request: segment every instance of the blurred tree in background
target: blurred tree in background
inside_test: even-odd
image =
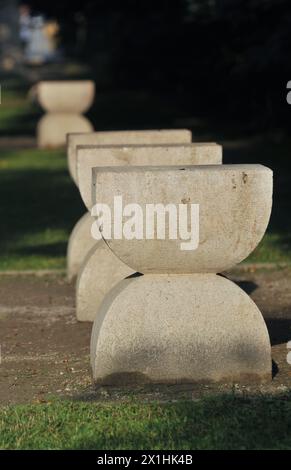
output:
[[[57,19],[61,25],[61,43],[67,56],[89,63],[99,89],[114,88],[147,89],[187,95],[190,103],[197,112],[225,114],[230,118],[238,118],[255,123],[263,128],[275,128],[290,124],[290,110],[286,104],[286,84],[291,78],[291,0],[94,0],[52,2],[47,0],[32,0],[28,2],[33,8]]]

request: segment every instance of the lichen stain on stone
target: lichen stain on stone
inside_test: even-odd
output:
[[[181,203],[184,204],[186,204],[190,202],[190,197],[185,197],[181,199]]]
[[[129,164],[130,156],[130,154],[125,150],[113,150],[112,152],[114,156],[116,159],[124,162],[128,164]]]
[[[248,179],[248,175],[244,172],[243,171],[242,177],[243,183],[246,184]]]

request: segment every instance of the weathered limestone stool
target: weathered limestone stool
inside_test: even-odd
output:
[[[248,295],[232,282],[217,274],[232,267],[247,257],[259,243],[268,225],[272,203],[272,170],[260,165],[217,165],[213,166],[126,168],[98,168],[93,171],[93,198],[109,206],[113,212],[114,196],[122,195],[124,205],[135,203],[140,205],[145,214],[147,204],[186,204],[190,210],[190,204],[199,204],[199,244],[196,250],[181,250],[182,239],[117,239],[105,238],[109,248],[127,265],[144,276],[123,280],[108,294],[96,315],[91,337],[91,362],[94,380],[98,383],[108,384],[149,382],[156,383],[170,383],[211,381],[244,382],[252,381],[261,382],[271,379],[271,348],[267,329],[261,313]]]
[[[76,185],[78,186],[77,176],[77,147],[90,147],[109,146],[113,145],[117,146],[136,145],[151,145],[174,144],[190,144],[192,141],[192,134],[190,130],[184,129],[164,129],[160,130],[121,131],[112,131],[83,133],[70,133],[67,137],[67,156],[69,172]]]
[[[92,179],[92,167],[131,165],[135,166],[176,165],[222,164],[222,147],[212,143],[198,143],[184,145],[140,146],[112,147],[99,147],[98,151],[89,147],[79,147],[77,158],[78,163],[77,169],[79,189],[83,200],[89,210],[92,206],[92,195],[90,189],[90,183]],[[76,312],[78,321],[94,321],[96,314],[96,310],[103,300],[105,295],[119,282],[126,277],[135,273],[130,266],[125,264],[111,251],[102,239],[89,251],[79,271],[76,288]]]
[[[166,144],[180,144],[191,143],[192,139],[192,133],[188,130],[174,130],[125,131],[100,132],[88,133],[77,133],[69,134],[67,138],[67,147],[68,167],[72,178],[78,187],[77,168],[77,148],[80,146],[90,146],[91,150],[97,154],[99,146],[115,145]],[[96,240],[92,239],[91,232],[92,218],[90,213],[86,213],[79,221],[74,228],[69,239],[67,254],[67,274],[69,281],[77,276],[80,268],[90,250],[96,245]],[[91,171],[89,172],[88,188],[90,188]],[[82,152],[82,158],[86,158],[87,152]]]
[[[46,147],[51,148],[65,146],[67,134],[71,132],[93,132],[93,127],[89,120],[81,115],[89,109],[93,102],[95,93],[95,86],[93,81],[43,81],[37,84],[36,92],[38,101],[46,113],[40,120],[37,126],[37,137],[38,147],[44,148]]]

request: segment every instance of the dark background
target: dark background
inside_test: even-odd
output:
[[[241,132],[256,133],[260,131],[288,132],[291,124],[291,107],[286,103],[287,83],[291,78],[291,0],[102,0],[73,2],[66,0],[56,2],[40,0],[28,1],[35,13],[39,11],[61,22],[60,45],[66,57],[77,59],[90,64],[90,74],[97,84],[97,89],[103,91],[114,89],[146,90],[155,93],[166,93],[175,100],[182,99],[184,108],[195,109],[195,115],[237,124]]]

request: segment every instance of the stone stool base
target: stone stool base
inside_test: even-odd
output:
[[[80,268],[76,285],[76,313],[78,321],[88,321],[93,322],[100,307],[106,295],[120,282],[127,277],[135,273],[134,271],[119,259],[102,239],[90,250],[86,257],[84,262]],[[80,243],[78,246],[80,251]]]
[[[89,212],[86,212],[77,223],[70,234],[67,251],[67,276],[69,280],[71,280],[78,275],[79,270],[87,255],[92,248],[99,243],[99,242],[94,239],[91,234],[91,226],[94,221]]]
[[[69,113],[62,113],[52,112],[44,115],[37,124],[37,144],[39,148],[55,148],[62,147],[66,145],[67,134],[77,132],[93,132],[93,126],[87,118],[79,114]]]
[[[271,350],[268,332],[261,313],[249,296],[235,284],[219,275],[211,274],[173,275],[161,275],[155,274],[126,279],[113,289],[105,299],[94,321],[91,342],[91,364],[95,383],[112,385],[134,383],[232,382],[247,383],[252,381],[263,382],[271,379]]]

